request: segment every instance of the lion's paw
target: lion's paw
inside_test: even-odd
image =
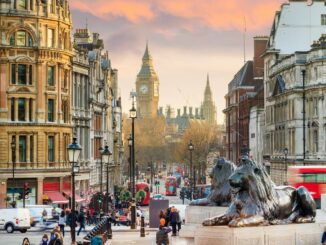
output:
[[[215,224],[214,220],[210,219],[205,219],[202,224],[204,226],[213,226]]]
[[[233,219],[235,220],[231,220],[228,225],[230,226],[228,227],[239,227],[243,226],[244,223],[242,219]]]

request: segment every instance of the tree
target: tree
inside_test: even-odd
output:
[[[216,125],[211,125],[204,121],[192,121],[189,126],[185,131],[176,150],[176,159],[180,162],[186,162],[187,165],[189,165],[190,155],[188,148],[189,141],[193,141],[194,149],[192,153],[192,158],[193,166],[197,169],[198,173],[198,178],[203,175],[206,169],[206,160],[209,152],[216,150],[218,145],[218,140],[221,135],[220,128]]]
[[[149,162],[161,162],[165,160],[166,156],[166,150],[165,133],[166,125],[164,117],[158,117],[156,118],[139,118],[135,119],[135,156],[137,163],[143,164],[147,164]],[[125,114],[124,125],[124,142],[126,142],[124,146],[126,154],[128,160],[129,155],[128,142],[128,138],[131,133],[131,120]]]

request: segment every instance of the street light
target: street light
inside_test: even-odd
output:
[[[288,148],[284,148],[283,151],[283,152],[285,156],[285,166],[286,172],[285,176],[286,180],[284,184],[287,184],[287,168],[288,170],[287,162]]]
[[[132,150],[132,145],[133,143],[131,133],[128,139],[129,153],[129,178],[130,192],[132,187],[131,181],[132,183],[132,164],[131,160]]]
[[[131,118],[132,122],[132,148],[131,155],[132,175],[132,197],[133,197],[131,209],[131,229],[136,229],[136,211],[135,192],[135,144],[134,125],[134,121],[137,117],[137,111],[134,105],[134,100],[135,96],[133,94],[132,99],[132,107],[129,112],[129,117]]]
[[[105,147],[103,151],[101,153],[103,163],[106,164],[106,171],[107,175],[106,184],[106,199],[107,201],[106,206],[106,210],[108,213],[108,207],[109,191],[109,171],[110,157],[112,154],[109,149],[108,145],[105,145]]]
[[[100,192],[102,195],[103,191],[103,185],[102,187],[103,183],[103,164],[102,153],[103,149],[101,145],[98,150],[99,150],[101,158],[100,156]]]
[[[190,153],[190,172],[189,174],[190,176],[193,170],[192,161],[192,152],[194,149],[194,144],[193,146],[192,141],[190,141],[190,143],[188,145],[188,149]],[[194,173],[193,175],[190,186],[191,192],[192,190],[192,184],[193,186],[193,192],[195,187],[194,183],[195,181],[194,177]]]
[[[16,156],[16,139],[17,138],[13,137],[11,142],[12,156],[12,164],[13,162],[12,169],[13,186],[12,190],[13,188],[12,197],[12,207],[14,208],[16,207],[16,203],[14,198],[15,192],[15,172]]]
[[[71,183],[72,181],[72,217],[71,230],[71,234],[72,244],[75,244],[76,242],[75,225],[76,221],[75,208],[75,174],[79,172],[79,166],[76,165],[80,154],[82,149],[82,148],[77,142],[76,136],[75,138],[74,136],[72,144],[68,145],[67,149],[68,151],[68,159],[69,161],[72,165],[72,172],[71,174],[72,178]]]

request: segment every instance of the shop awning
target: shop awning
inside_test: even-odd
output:
[[[52,191],[50,192],[44,192],[43,198],[45,199],[49,199],[53,202],[51,203],[58,204],[64,204],[68,203],[68,201],[60,192]]]
[[[75,201],[78,203],[85,201],[86,199],[81,197],[77,194],[75,194]],[[64,193],[66,196],[71,197],[71,191],[64,191]]]

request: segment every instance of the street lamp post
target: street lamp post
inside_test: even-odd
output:
[[[137,117],[137,111],[134,105],[134,97],[133,95],[132,107],[130,110],[130,115],[129,115],[132,121],[132,149],[131,153],[132,177],[132,197],[133,197],[131,209],[131,229],[136,229],[136,211],[135,192],[135,142],[134,125],[134,121]]]
[[[285,163],[284,161],[285,165],[285,169],[286,171],[285,178],[285,183],[283,184],[287,184],[287,168],[288,170],[287,162],[288,148],[284,148],[283,151],[283,152],[285,156]]]
[[[188,148],[190,155],[190,172],[189,170],[190,176],[193,170],[192,156],[192,152],[194,149],[194,144],[193,146],[192,141],[190,141],[189,145],[188,143]],[[194,175],[191,179],[190,184],[191,194],[192,192],[193,190],[194,192],[194,180],[195,182]]]
[[[13,187],[12,190],[13,188],[12,195],[12,207],[15,208],[16,206],[15,197],[14,199],[15,191],[15,172],[16,156],[16,139],[14,138],[12,138],[11,146],[12,152],[12,177],[13,181],[12,183]]]
[[[103,191],[103,186],[102,188],[103,182],[103,162],[102,155],[103,149],[101,145],[98,150],[99,150],[100,154],[100,192],[102,195]]]
[[[133,141],[132,140],[132,136],[130,135],[128,139],[129,153],[129,177],[130,191],[132,191],[132,159],[131,161],[132,155],[131,157],[132,153],[132,145]]]
[[[68,159],[71,164],[72,164],[72,174],[71,172],[72,181],[71,179],[72,185],[72,192],[71,190],[72,196],[72,211],[71,209],[72,215],[71,230],[71,234],[72,244],[76,244],[75,223],[76,225],[75,198],[75,174],[79,172],[79,166],[75,165],[78,161],[79,156],[82,149],[82,148],[77,142],[77,140],[74,136],[72,144],[68,145],[67,149],[68,151]]]
[[[106,211],[107,213],[109,209],[108,208],[109,202],[108,204],[109,192],[109,171],[110,157],[112,154],[109,149],[108,145],[105,145],[105,147],[103,151],[101,153],[101,158],[104,164],[106,164],[106,182]]]

